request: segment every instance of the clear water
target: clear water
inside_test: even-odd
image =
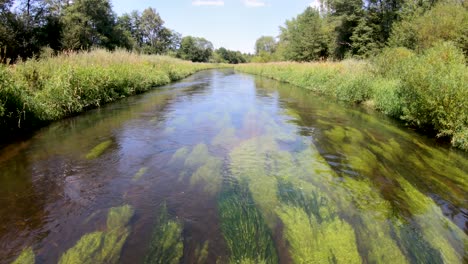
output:
[[[216,70],[199,73],[181,82],[52,124],[23,141],[4,146],[0,150],[0,263],[12,263],[23,251],[23,256],[34,255],[35,263],[92,263],[97,261],[128,263],[468,263],[468,156],[405,128],[380,115],[330,101],[298,88],[254,76]]]

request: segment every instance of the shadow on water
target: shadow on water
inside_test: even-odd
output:
[[[0,148],[0,263],[10,263],[15,260],[42,263],[65,263],[73,260],[83,263],[329,263],[464,263],[468,261],[466,251],[468,227],[468,168],[467,155],[409,130],[379,114],[337,103],[310,93],[306,90],[267,79],[236,73],[231,70],[216,70],[198,73],[183,81],[54,123],[38,131],[27,139]]]

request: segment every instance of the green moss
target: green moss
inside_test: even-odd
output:
[[[91,150],[86,156],[86,159],[93,159],[97,158],[103,154],[112,144],[112,141],[110,140],[103,142],[98,145]]]
[[[222,182],[222,168],[223,162],[216,158],[209,158],[204,165],[198,168],[192,176],[190,182],[192,185],[203,184],[204,191],[213,195],[219,192],[221,188]]]
[[[130,232],[129,228],[126,226],[132,217],[134,212],[133,208],[128,205],[123,205],[125,206],[112,208],[109,211],[107,222],[107,231],[101,232],[96,232],[84,235],[77,243],[74,247],[65,252],[60,259],[59,264],[82,264],[107,263],[117,263],[119,259],[122,248]]]
[[[11,263],[13,264],[34,264],[35,262],[35,255],[32,248],[31,247],[27,247],[29,248],[24,249],[16,260]]]
[[[145,258],[145,264],[178,264],[183,254],[182,225],[180,222],[170,219],[165,202],[161,207],[159,216],[154,228],[152,239]]]
[[[209,243],[207,240],[203,245],[202,247],[198,246],[197,247],[195,251],[195,253],[196,259],[195,264],[204,264],[206,263],[209,251]]]
[[[252,197],[245,184],[238,185],[234,183],[230,183],[222,192],[218,203],[222,231],[226,241],[230,254],[230,263],[278,263],[277,255],[271,232],[266,223],[261,213],[256,207]]]
[[[143,167],[141,168],[140,168],[138,172],[133,176],[132,181],[137,181],[141,179],[144,174],[148,171],[148,168],[147,167]]]
[[[191,168],[202,165],[203,164],[210,158],[210,154],[209,153],[208,148],[205,144],[201,143],[194,147],[194,148],[190,154],[187,157],[184,163],[185,167]]]

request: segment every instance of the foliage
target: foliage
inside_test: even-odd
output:
[[[214,62],[221,63],[237,64],[246,62],[246,59],[242,53],[238,51],[234,51],[228,50],[222,47],[215,51],[214,56],[215,57]],[[216,56],[218,56],[218,59],[216,59]]]
[[[286,26],[282,28],[280,38],[282,43],[286,43],[286,49],[283,55],[286,60],[301,61],[307,61],[318,60],[328,56],[327,38],[321,17],[316,9],[309,7],[301,14],[294,19],[286,22]]]
[[[193,62],[208,62],[212,55],[214,48],[212,43],[207,40],[203,38],[200,38],[188,36],[183,38],[180,45],[180,49],[178,50],[177,57],[185,60],[189,60]]]
[[[183,228],[181,223],[175,220],[171,220],[168,213],[167,208],[165,203],[163,203],[160,208],[159,216],[155,225],[151,242],[145,260],[145,264],[161,264],[165,263],[172,264],[176,264],[180,262],[183,252],[182,230]]]
[[[101,50],[96,50],[89,53],[68,53],[55,57],[39,60],[30,60],[11,67],[0,66],[0,130],[3,135],[8,136],[19,130],[26,131],[46,123],[90,109],[121,98],[146,91],[156,86],[167,84],[172,81],[179,80],[197,71],[215,67],[214,65],[204,64],[194,64],[166,57],[150,56],[141,56],[121,51],[117,51],[112,53]]]
[[[442,1],[426,12],[422,7],[407,12],[403,19],[395,24],[389,41],[389,45],[395,47],[399,46],[404,47],[422,52],[426,49],[430,48],[442,41],[451,41],[467,55],[468,51],[468,4],[461,5],[459,1]]]
[[[263,36],[256,40],[255,47],[255,51],[257,56],[258,55],[262,52],[268,53],[271,54],[275,52],[276,51],[277,43],[274,37],[268,36]]]
[[[468,109],[465,98],[468,98],[467,71],[464,54],[451,43],[440,43],[419,56],[404,48],[389,49],[373,60],[372,64],[349,60],[338,63],[329,63],[298,64],[292,63],[258,64],[238,65],[236,69],[286,82],[315,91],[319,93],[334,97],[342,101],[367,104],[389,115],[400,119],[420,129],[430,129],[436,131],[439,136],[445,136],[451,138],[453,146],[467,150]]]

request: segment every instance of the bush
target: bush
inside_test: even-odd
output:
[[[439,42],[422,54],[418,55],[405,48],[388,48],[368,63],[362,61],[348,60],[337,63],[283,63],[251,64],[235,66],[238,70],[271,78],[296,85],[323,94],[334,97],[339,100],[353,103],[372,102],[366,104],[390,116],[401,119],[414,127],[436,131],[440,137],[451,137],[452,145],[468,151],[468,72],[463,51],[452,42]]]
[[[95,50],[89,53],[72,53],[48,57],[38,60],[33,59],[10,67],[0,66],[0,133],[10,135],[13,131],[30,129],[44,123],[60,119],[119,99],[128,96],[146,91],[154,87],[167,84],[172,81],[179,80],[197,71],[220,66],[211,64],[196,64],[166,57],[146,55],[142,56],[133,54],[123,51],[109,52],[102,50]]]

